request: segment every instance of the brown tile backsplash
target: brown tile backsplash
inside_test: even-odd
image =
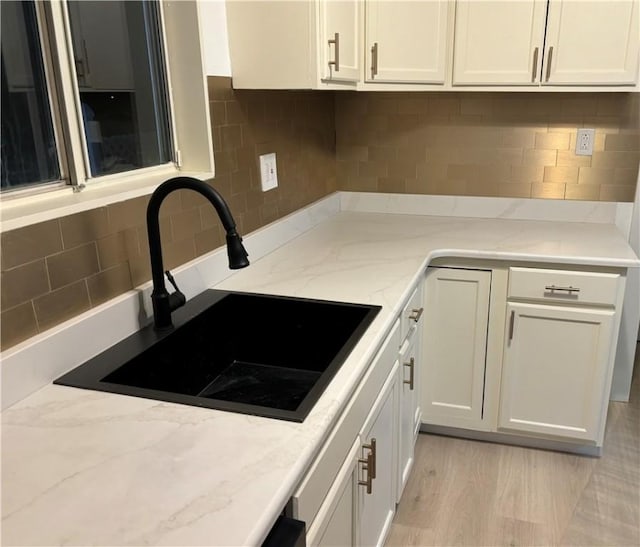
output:
[[[210,183],[227,199],[242,234],[246,234],[339,189],[356,191],[618,201],[633,201],[640,158],[639,94],[497,93],[453,93],[317,92],[232,90],[230,77],[208,77],[216,176]],[[2,234],[1,295],[1,344],[2,350],[150,280],[150,270],[145,219],[148,197],[140,197]],[[160,213],[165,266],[171,269],[224,244],[224,234],[213,208],[197,192],[175,192],[164,201]],[[258,155],[276,152],[279,187],[264,194],[260,188]],[[575,156],[576,128],[591,127],[596,129],[593,157]]]
[[[336,94],[336,154],[339,188],[343,190],[385,192],[615,201],[633,201],[640,159],[640,93],[420,93],[348,92]],[[593,156],[577,156],[575,152],[577,128],[592,127],[596,130]]]
[[[334,191],[336,187],[334,100],[331,92],[233,91],[230,78],[210,77],[208,81],[213,131],[216,178],[210,182],[229,203],[241,234],[245,234],[296,210]],[[36,334],[125,292],[149,280],[150,270],[145,221],[148,197],[140,197],[2,234],[1,294],[2,300],[1,348],[5,349]],[[173,268],[224,244],[220,221],[209,203],[195,192],[179,191],[165,198],[160,211],[164,261],[167,268]],[[260,189],[258,154],[276,152],[279,187],[266,193]]]

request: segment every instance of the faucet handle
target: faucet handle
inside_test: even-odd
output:
[[[186,299],[185,295],[181,292],[176,283],[174,278],[168,269],[165,274],[170,284],[174,287],[175,291],[174,293],[169,295],[169,307],[172,312],[186,303]]]
[[[165,273],[167,279],[171,285],[172,285],[176,292],[180,292],[180,291],[176,283],[174,278],[169,270],[166,270]]]

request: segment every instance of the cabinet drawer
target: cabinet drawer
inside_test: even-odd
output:
[[[322,448],[318,456],[292,498],[293,517],[306,522],[308,527],[313,523],[314,519],[346,456],[349,449],[357,437],[397,358],[397,349],[400,343],[399,332],[399,324],[397,320],[391,331],[360,384],[344,412]]]
[[[411,331],[411,330],[420,320],[424,310],[422,300],[422,284],[420,284],[414,291],[403,309],[401,316],[401,324],[400,343],[402,343]]]
[[[615,305],[619,284],[620,274],[570,271],[545,269],[511,267],[509,273],[509,279],[508,298],[542,300],[548,302],[581,303],[599,305]]]

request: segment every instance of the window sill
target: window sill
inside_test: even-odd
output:
[[[174,167],[151,173],[137,174],[123,176],[113,181],[87,185],[81,192],[74,192],[70,186],[31,196],[11,198],[0,200],[0,233],[61,217],[150,194],[164,181],[175,176],[189,176],[204,180],[213,179],[213,172],[192,172],[178,171]]]

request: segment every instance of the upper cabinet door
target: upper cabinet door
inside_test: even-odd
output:
[[[493,1],[477,0],[458,0],[456,7],[453,78],[453,85],[538,85],[540,80],[540,70],[545,27],[546,0]]]
[[[320,42],[319,47],[322,79],[333,81],[357,82],[360,78],[360,60],[361,36],[359,10],[360,12],[360,2],[353,0],[321,0],[319,4],[320,26]]]
[[[365,4],[366,38],[365,43],[367,63],[365,69],[365,80],[369,82],[433,83],[444,84],[445,74],[449,4],[448,0],[441,0],[425,2],[378,0],[367,0]]]
[[[639,0],[634,0],[551,0],[549,4],[544,73],[543,83],[551,85],[578,84],[587,85],[612,84],[634,84],[637,76],[640,38]]]

